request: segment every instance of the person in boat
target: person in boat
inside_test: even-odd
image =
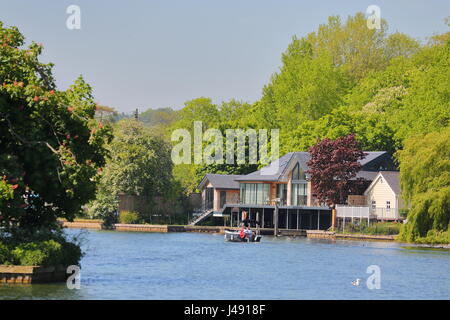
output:
[[[244,224],[242,224],[241,229],[239,235],[241,239],[244,239],[246,236],[246,232]]]
[[[247,239],[248,239],[252,240],[253,234],[252,230],[248,227],[246,227],[245,234]]]

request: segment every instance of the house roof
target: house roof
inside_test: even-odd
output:
[[[376,177],[363,194],[367,194],[369,190],[373,188],[375,184],[379,181],[379,178],[384,178],[384,180],[395,194],[396,195],[400,195],[401,191],[400,184],[400,176],[398,171],[382,171],[378,172]]]
[[[380,173],[391,188],[394,192],[397,195],[401,193],[400,182],[400,176],[398,171],[382,171]]]
[[[369,171],[360,170],[353,179],[350,180],[355,180],[359,178],[364,178],[362,179],[373,181],[377,175],[378,173],[379,172]]]
[[[302,168],[306,172],[309,168],[307,163],[310,159],[310,154],[307,152],[291,152],[278,159],[279,163],[277,165],[273,162],[269,165],[255,172],[237,178],[238,181],[279,181],[282,177],[292,161],[297,160]],[[358,162],[362,165],[361,171],[357,174],[356,178],[361,177],[369,180],[373,180],[378,172],[365,171],[364,167],[368,165],[375,160],[388,154],[384,151],[368,151],[366,157]],[[273,166],[273,172],[270,172],[269,167]],[[267,171],[271,174],[266,174]]]
[[[367,154],[365,158],[359,161],[360,163],[363,167],[368,165],[371,162],[388,153],[385,151],[366,151],[365,153]]]
[[[295,153],[296,152],[292,152],[285,155],[278,159],[278,164],[276,164],[276,160],[267,166],[259,170],[246,175],[243,175],[236,179],[239,181],[257,181],[261,180],[268,181],[278,181],[280,177],[285,171],[288,165],[291,161]]]
[[[204,187],[209,183],[207,182],[211,183],[214,188],[219,189],[239,189],[239,183],[236,179],[242,176],[240,175],[234,175],[212,174],[206,174],[198,186],[198,189],[202,189]]]

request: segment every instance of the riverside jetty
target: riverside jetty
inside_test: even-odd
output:
[[[113,231],[134,232],[155,232],[159,233],[180,232],[214,233],[223,234],[226,229],[240,230],[236,227],[216,226],[181,225],[161,225],[139,224],[114,224]],[[394,235],[376,235],[354,234],[342,234],[331,231],[315,230],[297,230],[279,229],[277,236],[300,237],[305,237],[319,239],[332,239],[330,240],[343,239],[349,240],[392,241],[396,240]],[[63,226],[67,228],[102,230],[102,225],[100,220],[81,220],[72,222],[65,221],[61,221]],[[261,228],[259,232],[263,235],[274,235],[274,228]]]

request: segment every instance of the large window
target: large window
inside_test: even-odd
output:
[[[296,206],[302,206],[307,204],[307,184],[305,183],[294,183],[292,184],[291,205]]]
[[[307,188],[306,177],[305,173],[298,162],[294,168],[292,172],[292,178],[291,205],[296,206],[302,206],[307,205]]]
[[[240,195],[241,203],[246,204],[266,204],[269,199],[269,189],[270,185],[265,183],[240,183]]]
[[[214,201],[214,189],[210,187],[209,187],[205,189],[204,207],[205,210],[213,209]]]
[[[297,163],[294,168],[292,172],[292,180],[296,181],[301,180],[306,180],[306,176],[303,170],[300,166],[299,163]]]
[[[282,205],[286,205],[287,195],[287,184],[277,184],[277,198],[281,199],[280,200],[280,204]]]

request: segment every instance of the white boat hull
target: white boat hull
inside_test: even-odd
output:
[[[262,237],[260,236],[262,235],[255,235],[250,238],[244,237],[246,238],[242,238],[240,237],[240,233],[239,231],[229,230],[225,230],[225,232],[224,237],[225,241],[234,242],[260,242]]]

